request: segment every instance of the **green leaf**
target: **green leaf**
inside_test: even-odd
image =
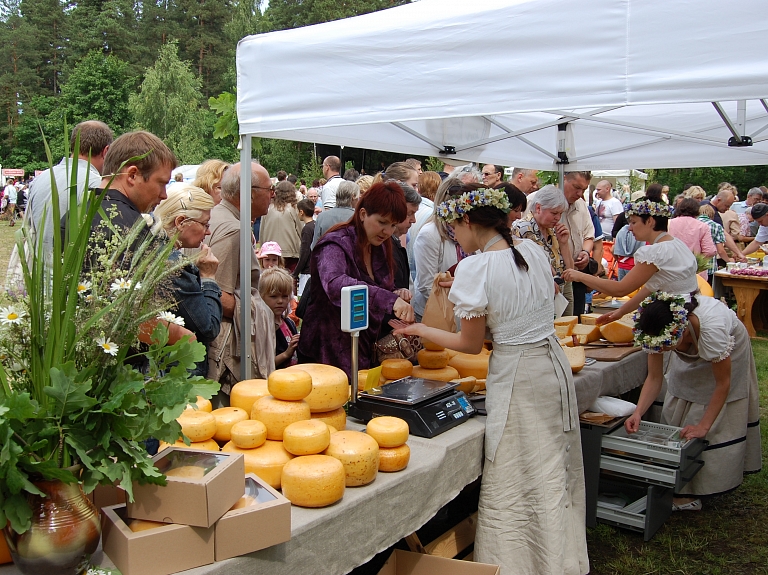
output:
[[[30,398],[30,393],[22,393],[20,394],[12,394],[6,399],[5,406],[8,408],[6,418],[9,419],[13,419],[23,421],[33,418],[36,414],[36,409]]]
[[[92,445],[89,444],[94,440],[92,438],[84,438],[82,433],[78,433],[74,430],[71,430],[65,437],[65,443],[74,449],[82,463],[89,468],[93,466],[93,461],[88,452]]]
[[[13,530],[20,534],[25,532],[30,528],[31,524],[32,511],[25,496],[21,494],[14,494],[7,498],[3,504],[3,511]]]
[[[17,494],[26,491],[33,494],[44,496],[44,493],[42,492],[30,482],[26,476],[16,467],[12,467],[8,469],[6,477],[6,483],[9,491],[13,494]]]
[[[210,399],[217,394],[221,386],[219,382],[205,379],[197,375],[196,377],[188,379],[192,386],[190,393],[190,399],[194,398],[193,403],[198,395],[206,399]]]
[[[44,388],[45,393],[57,401],[57,411],[62,416],[75,412],[89,409],[98,403],[96,399],[88,396],[87,392],[91,390],[92,384],[90,379],[82,382],[75,381],[78,374],[73,361],[64,364],[61,369],[52,367],[50,371],[51,379],[51,386]]]
[[[59,468],[52,459],[41,462],[31,462],[25,466],[29,471],[41,474],[45,480],[58,480],[68,484],[75,483],[77,479],[72,472],[66,469]]]

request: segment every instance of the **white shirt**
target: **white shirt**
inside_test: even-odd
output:
[[[611,236],[615,218],[618,215],[623,212],[623,207],[621,202],[617,198],[611,197],[606,200],[598,200],[595,209],[597,215],[600,221],[602,232],[605,235]]]
[[[768,242],[768,226],[760,226],[757,234],[754,240],[759,243],[763,243]]]
[[[446,271],[456,264],[458,260],[455,243],[450,240],[442,240],[434,222],[429,220],[420,230],[414,243],[414,260],[416,267],[416,276],[414,282],[415,291],[412,302],[415,311],[419,316],[423,315],[426,302],[430,294],[436,274]]]
[[[327,210],[336,206],[336,192],[340,184],[343,180],[338,174],[330,178],[320,189],[320,197],[323,209]]]
[[[4,192],[5,195],[8,199],[8,204],[16,204],[17,200],[17,196],[18,192],[15,186],[11,184],[9,184],[5,187]]]
[[[644,284],[652,292],[661,291],[686,297],[698,289],[698,283],[696,278],[697,266],[697,260],[689,248],[679,239],[673,237],[673,240],[642,246],[634,254],[635,263],[646,263],[654,265],[659,270]]]

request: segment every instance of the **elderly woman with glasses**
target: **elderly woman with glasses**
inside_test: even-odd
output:
[[[210,233],[209,227],[210,213],[215,201],[202,189],[189,184],[184,184],[169,191],[167,199],[163,200],[154,211],[155,223],[153,230],[158,236],[165,237],[174,242],[174,249],[170,259],[177,260],[185,257],[180,248],[199,248],[199,255],[194,261],[190,260],[173,281],[175,298],[177,305],[174,311],[184,322],[184,326],[195,334],[198,340],[206,346],[206,358],[198,363],[192,375],[206,376],[208,372],[208,344],[214,340],[219,333],[222,316],[221,290],[215,279],[219,261],[203,241]]]

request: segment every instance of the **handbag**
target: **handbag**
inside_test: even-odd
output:
[[[419,336],[413,336],[390,333],[379,339],[375,344],[375,352],[377,364],[381,364],[385,359],[406,359],[415,365],[417,362],[417,354],[423,347]]]

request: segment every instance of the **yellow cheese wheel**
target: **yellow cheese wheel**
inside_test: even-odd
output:
[[[585,325],[581,324],[573,327],[572,335],[576,336],[579,344],[584,345],[600,339],[601,335],[599,326],[595,325]]]
[[[448,353],[449,359],[453,357],[459,353],[459,352],[447,348],[444,350]]]
[[[154,529],[166,526],[170,524],[159,522],[146,520],[136,519],[130,519],[130,521],[128,524],[129,529],[133,532],[139,532]]]
[[[314,412],[311,414],[311,418],[320,420],[331,426],[332,426],[338,430],[344,430],[346,427],[346,422],[347,416],[343,406],[339,408],[331,411],[323,412]]]
[[[168,477],[174,477],[186,479],[202,479],[205,475],[206,470],[202,467],[191,465],[186,465],[170,469],[164,473]]]
[[[215,416],[211,413],[199,410],[185,410],[177,420],[181,426],[183,434],[193,442],[200,442],[208,440],[214,437],[216,433],[217,427]]]
[[[287,370],[283,369],[272,372],[268,378],[268,387],[270,394],[277,399],[289,401],[295,401],[304,399],[311,393],[313,385],[312,377],[306,372],[299,370]]]
[[[261,446],[254,449],[242,449],[229,442],[222,447],[222,452],[239,453],[244,456],[245,474],[253,473],[275,489],[280,489],[283,466],[295,456],[286,451],[281,441],[272,441],[268,440]]]
[[[220,448],[217,442],[213,439],[209,439],[201,442],[191,442],[188,447],[181,439],[171,445],[163,441],[159,442],[158,452],[170,447],[176,447],[186,449],[193,449],[209,451],[219,451]]]
[[[250,413],[254,402],[258,399],[270,395],[267,380],[263,379],[251,379],[249,380],[244,380],[236,384],[231,388],[230,395],[230,406],[240,408],[246,411],[246,413]]]
[[[432,351],[424,349],[417,353],[418,362],[420,366],[429,369],[440,369],[447,366],[449,358],[447,352],[443,351]]]
[[[384,448],[380,448],[379,455],[379,471],[384,472],[397,472],[406,468],[408,464],[410,456],[410,447],[406,444],[396,447]]]
[[[249,419],[248,412],[240,408],[234,407],[224,407],[212,411],[211,415],[213,415],[216,421],[216,432],[213,438],[218,442],[223,443],[231,440],[231,428],[235,423]]]
[[[396,417],[386,416],[372,418],[367,424],[366,429],[366,433],[375,439],[380,447],[398,447],[402,445],[407,441],[409,434],[409,426],[403,419]]]
[[[574,328],[578,323],[578,316],[563,316],[554,320],[554,325],[570,325]]]
[[[436,344],[425,338],[420,338],[424,349],[431,351],[441,351],[445,350],[445,348]]]
[[[585,353],[584,348],[580,346],[574,347],[564,347],[562,348],[565,353],[571,367],[573,374],[578,372],[585,366]]]
[[[330,411],[343,406],[349,400],[349,384],[347,376],[341,369],[328,365],[307,363],[289,367],[288,370],[299,370],[306,371],[312,378],[313,387],[311,392],[305,399],[312,412],[321,412]]]
[[[474,355],[459,353],[449,360],[449,365],[457,370],[461,377],[467,377],[472,376],[478,379],[483,379],[487,378],[490,355],[480,354]]]
[[[634,341],[633,329],[634,323],[626,320],[622,319],[600,326],[600,332],[603,337],[610,342],[615,343],[629,343]]]
[[[597,325],[597,319],[604,314],[598,313],[589,313],[585,314],[580,314],[580,323],[587,325]]]
[[[294,505],[303,507],[316,508],[328,506],[340,500],[343,496],[345,488],[345,472],[343,464],[336,458],[324,455],[309,455],[293,459],[284,466],[282,474],[282,493]]]
[[[335,457],[343,464],[345,472],[345,483],[347,487],[366,485],[375,479],[379,464],[379,447],[376,441],[367,434],[355,431],[340,431],[331,435],[330,444],[323,454]]]
[[[249,419],[249,420],[240,421],[234,424],[231,429],[231,441],[238,447],[245,449],[251,449],[259,447],[264,444],[267,438],[267,429],[265,424],[261,421]]]
[[[252,496],[247,495],[243,495],[230,509],[230,511],[239,510],[237,509],[242,509],[251,505],[256,501]]]
[[[283,443],[286,450],[294,455],[301,456],[313,455],[321,453],[328,447],[330,440],[330,431],[328,425],[321,420],[308,420],[295,422],[286,427],[283,433]]]
[[[195,407],[192,405],[196,405],[197,410],[208,412],[210,413],[212,410],[212,405],[210,400],[206,399],[201,396],[197,396],[197,400],[196,400],[195,404],[189,404],[186,408],[188,410],[195,410]]]
[[[448,366],[441,369],[427,369],[420,366],[414,366],[412,376],[414,377],[439,381],[449,381],[460,377],[459,373],[455,368]]]
[[[381,365],[381,373],[384,378],[390,380],[394,380],[409,376],[412,374],[413,366],[409,360],[403,359],[385,359]]]
[[[477,384],[477,379],[472,376],[451,380],[451,382],[459,383],[458,389],[463,392],[468,394],[474,391]]]
[[[335,428],[335,427],[331,425],[327,425],[328,428],[331,435],[332,434],[338,432],[339,430]]]
[[[267,439],[281,441],[283,438],[283,431],[289,425],[297,421],[309,420],[311,415],[309,405],[305,400],[293,401],[285,401],[276,399],[271,396],[266,396],[256,401],[253,406],[251,413],[251,419],[261,421],[267,427]]]

